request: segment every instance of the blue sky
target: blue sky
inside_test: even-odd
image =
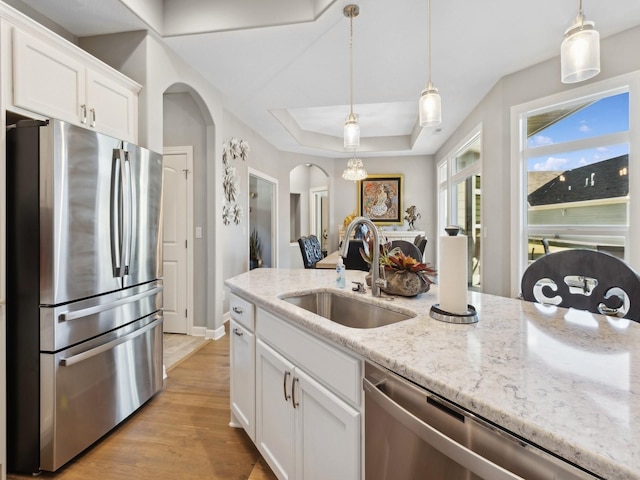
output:
[[[559,121],[528,139],[528,148],[534,148],[538,146],[549,145],[629,130],[629,120],[628,93],[624,93],[602,99],[595,103]],[[552,156],[531,157],[528,161],[528,171],[564,171],[616,157],[628,153],[628,144],[620,144],[592,149],[560,153]]]

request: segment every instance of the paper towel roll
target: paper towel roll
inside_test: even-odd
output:
[[[458,314],[462,314],[466,312],[467,308],[467,277],[468,273],[467,240],[467,236],[461,235],[456,236],[444,236],[440,237],[440,254],[439,271],[438,275],[439,279],[439,308],[449,313]]]

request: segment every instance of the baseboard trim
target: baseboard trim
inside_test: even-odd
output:
[[[206,334],[206,338],[210,339],[217,340],[221,338],[225,335],[225,328],[224,324],[214,330],[207,330]]]
[[[197,336],[206,337],[207,330],[206,327],[197,326],[193,326],[191,330],[191,335],[193,336]]]

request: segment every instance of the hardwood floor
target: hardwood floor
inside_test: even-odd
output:
[[[79,457],[55,473],[43,473],[39,478],[66,480],[201,480],[205,479],[244,480],[275,480],[276,478],[262,459],[251,441],[242,430],[229,427],[229,336],[225,335],[221,340],[207,342],[197,351],[171,369],[163,390],[124,423]],[[33,476],[8,475],[7,480],[24,480]]]

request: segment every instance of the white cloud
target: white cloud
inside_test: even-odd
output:
[[[586,121],[582,121],[579,127],[579,131],[584,133],[588,133],[591,132],[591,128],[586,124]]]
[[[533,165],[533,169],[536,171],[555,171],[564,170],[566,165],[570,162],[567,158],[549,157],[543,162],[539,162]]]
[[[537,146],[550,145],[554,143],[551,137],[543,135],[536,135],[532,138],[534,146]]]

